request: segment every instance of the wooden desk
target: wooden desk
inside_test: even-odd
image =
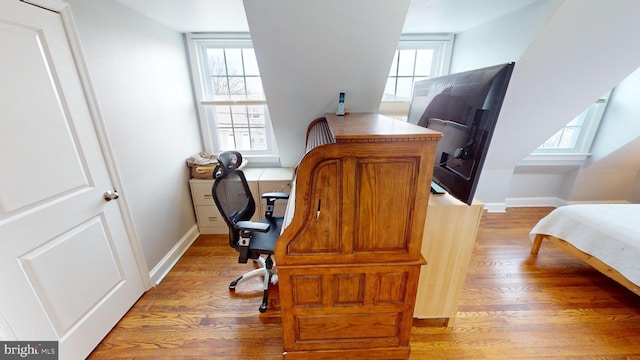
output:
[[[342,117],[329,114],[310,125],[307,142],[316,135],[314,128],[318,125],[327,136],[310,147],[298,166],[294,188],[287,213],[292,214],[290,221],[276,245],[275,258],[278,273],[286,359],[400,359],[409,357],[409,340],[420,268],[424,261],[420,253],[436,146],[441,133],[375,114],[353,114]]]

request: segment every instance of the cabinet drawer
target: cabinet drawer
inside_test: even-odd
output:
[[[213,180],[192,180],[190,181],[193,200],[195,205],[214,205],[213,197],[211,193],[213,182]]]
[[[211,192],[213,184],[213,180],[196,181],[192,180],[191,183],[191,188],[194,205],[215,205],[213,197]],[[259,189],[257,181],[249,181],[249,186],[252,194],[257,205],[259,199]]]
[[[222,216],[219,212],[215,205],[201,205],[196,207],[197,219],[199,227],[214,227],[224,229],[223,233],[227,231],[227,226]]]
[[[212,227],[202,226],[198,225],[199,233],[202,234],[228,234],[228,228],[226,227],[223,228],[219,227]]]

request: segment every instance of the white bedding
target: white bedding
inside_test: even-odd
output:
[[[557,208],[544,218],[539,221],[529,233],[532,240],[536,234],[547,234],[565,240],[580,250],[593,256],[615,269],[635,284],[640,285],[640,204],[583,204],[579,205],[570,205]]]

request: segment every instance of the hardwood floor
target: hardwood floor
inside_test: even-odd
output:
[[[412,359],[640,359],[640,298],[636,295],[549,243],[543,243],[538,257],[528,254],[531,244],[527,234],[537,220],[549,212],[549,208],[513,208],[504,213],[486,213],[482,221],[454,328],[447,328],[432,320],[415,320],[411,339]],[[259,279],[238,287],[235,294],[226,290],[230,280],[249,269],[251,265],[236,263],[236,252],[228,246],[226,236],[200,236],[162,283],[144,295],[95,350],[89,359],[282,359],[282,336],[277,287],[272,288],[269,311],[261,315],[258,311],[261,293]]]

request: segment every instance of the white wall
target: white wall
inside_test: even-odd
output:
[[[533,167],[516,167],[507,196],[507,202],[523,204],[528,200],[528,205],[541,205],[540,194],[545,194],[547,199],[554,199],[546,204],[590,201],[603,202],[634,201],[628,196],[634,183],[637,172],[640,168],[640,155],[627,149],[627,145],[640,137],[640,104],[637,100],[637,94],[640,89],[640,70],[636,70],[618,84],[610,97],[607,107],[593,144],[586,168],[582,169],[576,168],[576,176],[564,177],[565,171],[562,166],[538,168],[535,172]],[[549,184],[547,179],[554,174],[563,184]]]
[[[640,170],[640,104],[637,100],[637,95],[640,90],[640,70],[636,70],[630,75],[617,85],[610,98],[591,150],[591,156],[586,167],[580,171],[572,186],[572,190],[566,200],[571,201],[625,201],[640,202],[633,199],[633,189],[637,181],[637,177]]]
[[[598,130],[598,134],[594,141],[591,151],[592,155],[589,163],[595,163],[617,150],[623,145],[640,137],[640,101],[638,101],[638,93],[640,93],[640,70],[636,70],[616,86],[610,97],[606,110]]]
[[[635,183],[633,184],[631,189],[627,198],[629,202],[636,203],[640,203],[640,172],[639,170],[636,176]]]
[[[640,10],[640,2],[629,0],[602,1],[596,0],[565,0],[517,61],[484,168],[476,197],[493,207],[504,207],[516,164],[564,124],[637,68],[640,63],[640,47],[630,47],[627,42],[628,34],[640,31],[640,24],[635,16]]]
[[[640,168],[640,136],[632,141],[620,144],[619,148],[600,160],[581,170],[576,180],[568,200],[573,201],[631,201],[630,195],[637,180],[638,172]],[[640,121],[633,125],[640,128]]]
[[[451,72],[454,73],[509,62],[515,61],[518,69],[520,59],[527,49],[547,24],[564,0],[546,0],[535,2],[518,10],[469,30],[456,35],[451,65]],[[475,197],[486,203],[491,202],[499,203],[498,210],[503,209],[505,201],[504,191],[511,186],[513,168],[486,170],[486,163]],[[515,185],[517,191],[528,187],[530,183],[525,181],[525,183]],[[519,136],[508,135],[508,139],[517,147],[521,141],[512,141]],[[521,174],[515,179],[525,179],[529,176]],[[549,185],[548,178],[540,182]],[[493,205],[488,204],[490,209],[494,210]],[[510,151],[501,149],[493,151]],[[507,149],[507,145],[502,147]],[[490,176],[488,180],[487,172]],[[501,199],[497,201],[493,199]]]
[[[557,197],[563,194],[567,197],[570,191],[563,186],[568,181],[574,181],[579,168],[570,166],[562,167],[550,166],[548,167],[524,166],[515,168],[509,192],[514,197],[522,198],[523,197],[541,197],[546,198],[553,197]]]
[[[576,176],[564,178],[561,167],[550,167],[556,176],[564,182],[562,188],[570,191],[556,191],[557,186],[550,186],[545,180],[546,174],[532,171],[522,174],[521,170],[529,167],[516,167],[508,194],[508,202],[513,202],[513,199],[528,199],[530,205],[540,204],[539,194],[544,193],[550,198],[554,198],[564,203],[579,202],[619,202],[623,201],[640,202],[634,190],[638,180],[637,177],[640,170],[640,103],[636,100],[640,87],[640,70],[636,70],[616,86],[610,98],[591,150],[591,156],[583,168],[576,168]]]
[[[191,89],[182,35],[163,26],[113,1],[101,0],[68,0],[75,18],[81,42],[100,108],[115,155],[115,160],[124,188],[120,190],[132,214],[135,230],[141,243],[148,267],[152,269],[196,223],[188,187],[188,174],[185,159],[202,148]]]
[[[339,91],[346,91],[346,107],[353,112],[376,112],[379,107],[389,70],[409,4],[409,0],[400,0],[377,2],[375,6],[370,6],[370,0],[309,0],[301,1],[279,0],[245,0],[245,9],[258,62],[271,118],[283,166],[296,166],[304,152],[306,128],[311,121],[327,112],[336,112]]]
[[[456,34],[450,72],[454,73],[510,62],[517,62],[563,1],[564,0],[543,0],[537,1],[518,10],[464,32]]]

